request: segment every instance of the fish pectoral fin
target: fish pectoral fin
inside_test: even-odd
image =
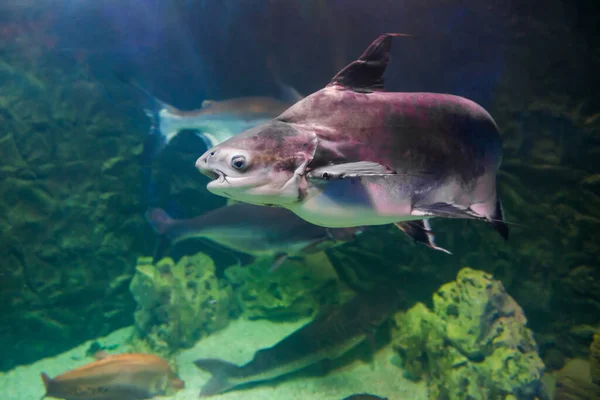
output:
[[[356,162],[332,165],[317,168],[310,171],[307,176],[310,179],[331,180],[349,178],[353,178],[365,176],[381,176],[396,175],[396,172],[378,163],[366,161],[359,161],[361,162]]]
[[[448,254],[452,254],[451,252],[436,245],[435,241],[435,237],[428,220],[424,219],[425,220],[419,220],[400,222],[395,223],[395,226],[415,242],[423,244],[435,250],[444,252]]]
[[[393,36],[411,36],[411,35],[396,33],[386,33],[378,37],[359,58],[348,65],[334,76],[330,83],[326,86],[340,86],[358,92],[384,91],[384,80],[383,76],[387,67],[389,60],[389,54],[391,47],[391,41]]]

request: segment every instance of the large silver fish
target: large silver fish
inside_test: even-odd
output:
[[[367,292],[359,294],[342,306],[321,314],[312,321],[269,348],[262,349],[256,352],[252,360],[242,366],[237,365],[218,359],[200,359],[195,361],[196,366],[211,373],[212,377],[202,388],[201,397],[215,395],[234,387],[252,382],[266,381],[304,368],[323,360],[337,358],[362,342],[368,337],[387,319],[400,303],[401,297],[398,291],[389,283],[380,283]]]
[[[242,203],[238,203],[230,206],[222,207],[190,219],[173,219],[164,210],[157,208],[148,210],[145,216],[157,233],[165,235],[174,243],[191,238],[204,238],[227,248],[254,256],[269,256],[273,258],[271,269],[275,269],[289,256],[299,256],[340,244],[352,239],[361,232],[363,228],[325,228],[308,223],[286,209],[280,208],[270,208]]]
[[[416,240],[437,248],[430,240],[431,230],[426,220],[431,217],[480,219],[489,222],[506,239],[509,233],[496,192],[496,175],[502,159],[502,142],[497,125],[487,111],[473,101],[457,96],[433,93],[401,93],[384,91],[383,76],[388,64],[392,38],[401,34],[383,34],[373,42],[361,56],[338,73],[326,87],[299,101],[275,119],[240,134],[206,151],[196,162],[196,168],[213,179],[206,188],[214,194],[249,203],[285,207],[307,221],[324,227],[346,227],[398,223],[404,232]]]

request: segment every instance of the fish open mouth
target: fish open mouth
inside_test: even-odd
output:
[[[202,173],[209,178],[214,181],[218,181],[220,183],[226,181],[226,174],[223,172],[219,170],[213,170],[215,171],[209,170],[203,170]]]

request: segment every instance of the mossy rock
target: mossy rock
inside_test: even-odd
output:
[[[525,327],[526,319],[521,308],[505,291],[503,285],[489,274],[464,267],[458,274],[456,281],[445,284],[433,296],[433,311],[420,303],[405,313],[396,314],[393,344],[403,361],[403,367],[413,376],[420,375],[427,378],[431,398],[460,399],[502,399],[512,396],[519,399],[534,399],[543,392],[541,381],[544,365],[537,352],[531,331]]]
[[[268,271],[272,261],[270,258],[259,259],[251,265],[246,267],[230,267],[225,272],[226,278],[234,288],[236,297],[245,317],[251,319],[292,320],[309,316],[324,305],[338,304],[343,294],[335,272],[329,263],[326,256],[322,253],[308,256],[304,261],[289,260],[281,267],[274,271]]]
[[[168,354],[178,349],[191,347],[201,337],[226,326],[231,316],[235,311],[231,288],[226,281],[217,279],[213,262],[208,256],[200,253],[192,256],[185,256],[175,263],[168,257],[154,264],[150,258],[140,258],[130,285],[130,290],[138,305],[135,315],[135,324],[140,337],[150,348],[163,354]]]

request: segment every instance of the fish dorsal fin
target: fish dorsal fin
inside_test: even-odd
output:
[[[408,34],[394,33],[386,33],[378,37],[359,58],[348,65],[335,75],[331,81],[327,86],[340,86],[354,91],[361,92],[384,91],[384,80],[383,76],[387,67],[389,60],[389,54],[391,47],[391,41],[393,36],[412,36]]]

